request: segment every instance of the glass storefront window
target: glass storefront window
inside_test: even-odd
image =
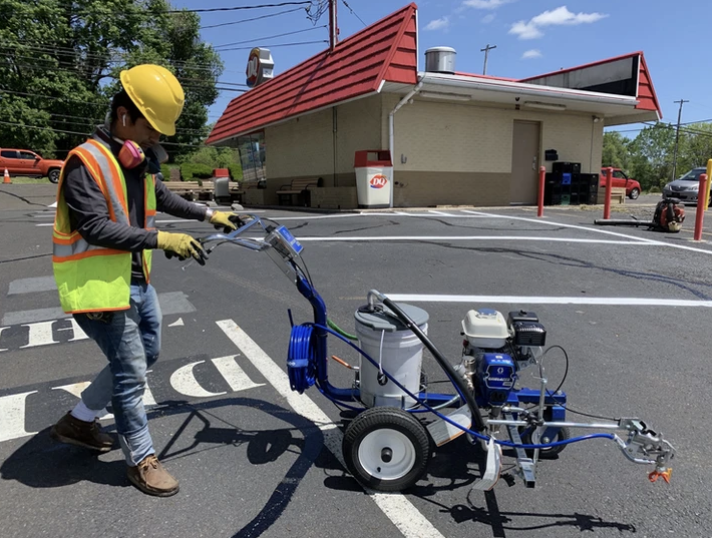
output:
[[[239,137],[237,141],[237,146],[240,156],[243,174],[243,180],[247,182],[265,180],[266,178],[266,155],[264,139],[264,132]]]

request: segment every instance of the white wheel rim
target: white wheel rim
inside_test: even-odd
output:
[[[359,446],[358,451],[359,462],[367,474],[383,480],[396,480],[403,477],[415,466],[416,454],[415,448],[407,436],[396,430],[383,428],[373,431],[365,436]],[[382,453],[385,449],[389,449],[391,456],[390,461],[383,461]]]

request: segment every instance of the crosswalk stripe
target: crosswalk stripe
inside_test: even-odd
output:
[[[323,411],[307,395],[300,395],[291,390],[287,374],[231,319],[215,322],[225,334],[289,404],[296,412],[316,424],[323,432],[325,445],[345,468],[341,450],[342,433]],[[406,538],[445,538],[429,520],[425,518],[403,494],[384,494],[365,489],[368,495]]]

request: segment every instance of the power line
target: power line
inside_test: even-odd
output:
[[[308,41],[288,43],[274,44],[264,44],[260,46],[264,47],[268,47],[272,48],[290,46],[294,46],[314,44],[321,43],[328,43],[328,40],[315,40],[313,41]],[[250,46],[246,47],[240,47],[223,49],[219,52],[235,51],[240,50],[250,50],[255,47]]]
[[[315,27],[294,31],[273,35],[260,37],[236,42],[228,43],[220,45],[216,45],[215,48],[217,52],[222,52],[222,50],[217,50],[225,47],[253,42],[257,42],[266,39],[270,39],[303,33],[320,29],[328,27],[325,25]]]
[[[367,25],[355,12],[346,1],[347,0],[342,0],[342,1],[344,5],[350,12],[353,15],[366,27]]]
[[[278,7],[283,7],[291,5],[313,5],[313,2],[309,1],[301,1],[297,2],[285,2],[273,4],[267,4],[247,6],[235,6],[231,7],[209,8],[189,9],[175,10],[169,10],[164,13],[198,13],[221,12],[244,10],[249,10]]]
[[[85,132],[81,132],[58,129],[47,127],[28,125],[17,123],[2,121],[0,121],[0,125],[8,125],[16,127],[37,130],[43,130],[67,134],[82,136],[87,136],[91,133]],[[172,142],[161,142],[162,145],[191,147],[196,148],[204,147],[204,145],[189,144]]]
[[[247,19],[243,19],[235,21],[222,23],[211,25],[201,26],[200,29],[209,29],[226,26],[235,25],[278,16],[285,14],[300,11],[307,8],[298,7],[286,10],[280,12]]]

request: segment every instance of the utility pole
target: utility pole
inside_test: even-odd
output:
[[[329,0],[329,23],[330,45],[330,50],[333,51],[338,41],[337,11],[337,0]]]
[[[487,46],[483,49],[480,51],[485,53],[484,61],[483,74],[484,75],[488,74],[487,73],[488,55],[490,50],[497,48],[497,46],[490,46],[488,43]]]
[[[674,101],[674,103],[678,103],[680,104],[677,123],[676,132],[675,144],[674,149],[673,168],[672,173],[672,180],[676,180],[676,172],[678,151],[679,137],[680,130],[681,116],[683,104],[689,102],[689,100],[684,100],[682,99],[678,101]]]

